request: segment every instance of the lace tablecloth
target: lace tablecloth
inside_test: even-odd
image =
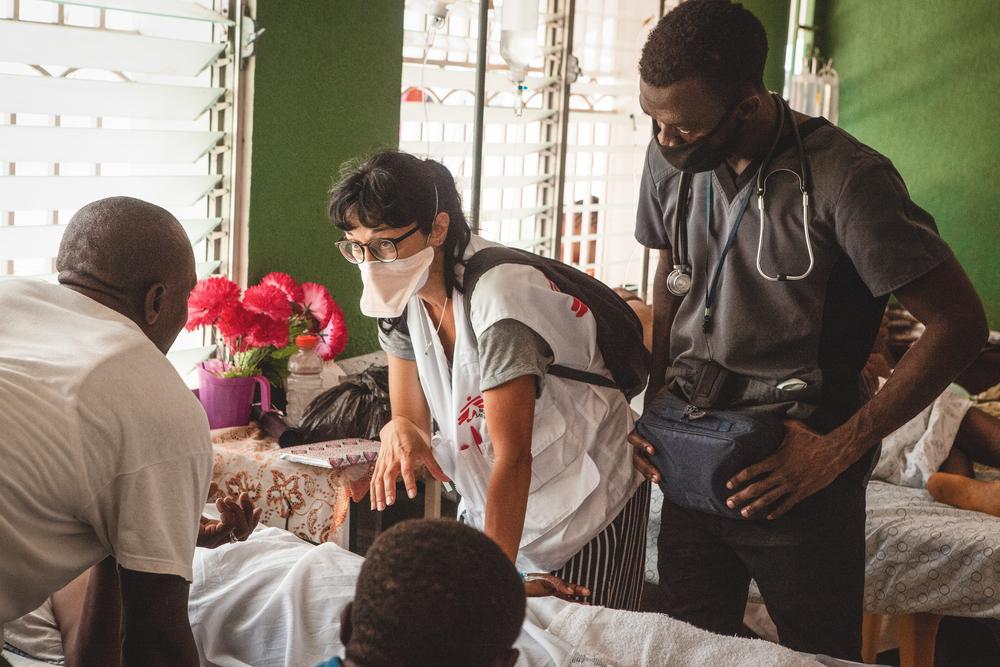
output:
[[[285,529],[304,539],[314,543],[334,541],[348,514],[350,499],[359,500],[368,490],[368,480],[373,464],[363,456],[358,464],[329,469],[279,459],[281,453],[301,454],[325,460],[341,458],[340,453],[346,448],[354,450],[368,446],[377,452],[378,443],[362,440],[344,440],[322,445],[304,445],[282,449],[255,425],[221,429],[212,432],[213,452],[213,479],[224,494],[235,495],[246,492],[253,503],[262,509],[261,524]]]

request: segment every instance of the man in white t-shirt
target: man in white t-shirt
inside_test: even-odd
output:
[[[47,597],[96,563],[77,648],[83,664],[198,665],[198,659],[187,618],[187,597],[200,514],[209,489],[213,460],[205,411],[164,356],[185,323],[187,298],[196,281],[194,254],[181,224],[166,210],[139,200],[117,196],[84,206],[68,224],[58,255],[59,285],[27,280],[0,281],[0,402],[4,414],[0,448],[0,626],[38,607]]]

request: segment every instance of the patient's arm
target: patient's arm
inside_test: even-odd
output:
[[[216,500],[216,506],[220,516],[220,520],[212,520],[202,516],[200,521],[197,546],[211,549],[233,541],[245,541],[253,531],[259,522],[262,512],[261,508],[255,508],[245,491],[237,497],[231,496],[219,496]],[[210,485],[209,500],[218,494],[217,484],[213,481]]]

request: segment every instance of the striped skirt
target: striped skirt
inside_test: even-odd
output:
[[[560,569],[551,573],[565,581],[584,586],[591,591],[588,603],[621,610],[638,611],[644,582],[647,522],[650,508],[650,484],[647,480],[637,490],[613,521],[587,544]]]

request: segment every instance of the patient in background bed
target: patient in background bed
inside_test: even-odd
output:
[[[954,384],[912,420],[883,440],[881,456],[873,473],[874,478],[905,486],[926,487],[929,493],[938,501],[961,508],[1000,516],[1000,482],[975,479],[973,463],[1000,468],[1000,420],[976,408],[964,390]],[[871,389],[877,390],[892,371],[893,361],[888,349],[888,319],[884,316],[882,325],[864,372],[865,379]]]

